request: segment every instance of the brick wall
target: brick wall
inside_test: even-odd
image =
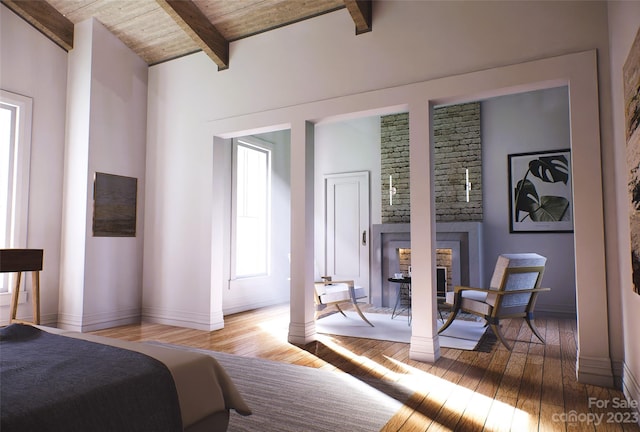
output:
[[[382,223],[401,223],[410,221],[409,161],[409,122],[408,113],[391,115],[381,117],[381,182],[382,188],[381,199]],[[389,196],[389,186],[390,176],[393,176],[393,185],[398,192],[392,197],[394,205],[390,205]]]
[[[480,126],[480,103],[473,103],[441,107],[434,109],[434,145],[436,221],[479,221],[483,220],[482,205],[482,156]],[[383,116],[381,120],[381,150],[382,200],[381,207],[382,223],[397,223],[410,222],[409,157],[409,126],[408,113]],[[469,202],[466,201],[465,182],[466,178],[465,169],[469,169],[469,180],[472,185]],[[389,175],[393,176],[393,185],[397,188],[397,192],[393,197],[393,206],[389,202]]]
[[[436,108],[434,112],[434,137],[436,221],[448,222],[453,221],[479,221],[483,220],[482,205],[482,158],[480,122],[480,102]],[[469,202],[466,201],[465,183],[466,179],[465,169],[469,169],[469,180],[472,185]]]

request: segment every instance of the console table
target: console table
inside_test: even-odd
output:
[[[12,293],[11,307],[10,312],[10,322],[22,322],[36,324],[40,324],[40,293],[39,278],[43,265],[43,249],[0,249],[0,273],[17,273],[16,280]],[[16,318],[20,284],[21,282],[22,272],[32,271],[32,293],[33,321],[29,322],[18,320]]]

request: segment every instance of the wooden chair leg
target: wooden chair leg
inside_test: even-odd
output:
[[[526,316],[525,319],[529,327],[539,340],[544,344],[546,344],[545,340],[540,333],[535,324],[533,320],[533,316]]]
[[[498,338],[503,345],[510,351],[512,350],[513,346],[510,344],[508,342],[504,337],[499,327],[499,323],[490,323],[490,325],[494,333]]]
[[[438,334],[442,333],[445,330],[452,324],[459,311],[459,307],[454,306],[452,309],[448,319],[444,325],[438,330]]]
[[[346,317],[346,314],[344,312],[340,307],[338,303],[335,304],[335,305],[337,309],[342,315]]]
[[[353,304],[358,315],[368,324],[372,327],[374,327],[374,325],[368,320],[359,307],[358,303],[356,303],[354,302]]]

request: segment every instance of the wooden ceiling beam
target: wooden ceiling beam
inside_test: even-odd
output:
[[[44,0],[2,0],[0,1],[28,22],[62,48],[68,52],[73,49],[74,27],[73,23]]]
[[[349,11],[356,26],[356,35],[372,31],[372,0],[344,0],[345,5],[348,10]]]
[[[198,45],[217,65],[219,70],[229,69],[229,43],[220,33],[217,29],[194,3],[189,0],[155,0],[174,20]]]

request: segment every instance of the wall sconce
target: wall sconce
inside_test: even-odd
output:
[[[470,181],[469,180],[469,171],[467,167],[465,170],[466,174],[465,183],[466,203],[470,201],[470,192],[472,185]]]
[[[393,182],[392,175],[389,175],[389,205],[392,206],[393,204],[393,197],[397,192],[397,191],[396,187],[393,186]]]

